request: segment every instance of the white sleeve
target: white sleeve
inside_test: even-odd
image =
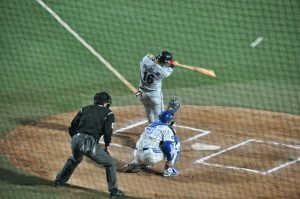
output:
[[[164,72],[163,75],[164,73],[164,77],[166,77],[170,76],[173,72],[173,68],[169,67],[162,67],[162,68]]]
[[[164,134],[163,141],[169,141],[174,142],[174,134],[172,130],[167,126],[165,126],[164,130]]]

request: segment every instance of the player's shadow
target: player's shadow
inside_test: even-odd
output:
[[[136,140],[137,140],[137,136],[135,137],[132,136],[130,132],[122,132],[122,134],[118,134],[113,136],[121,138],[120,139],[121,145],[129,147],[133,149],[135,148]]]
[[[21,185],[29,185],[27,186],[36,185],[52,185],[53,183],[52,181],[35,176],[27,175],[20,172],[18,172],[4,168],[0,168],[0,181],[10,184]]]
[[[34,127],[48,129],[52,130],[61,131],[65,133],[66,132],[68,132],[68,125],[60,124],[51,122],[39,121],[31,120],[27,120],[21,119],[23,120],[18,120],[18,122],[19,124]]]
[[[41,185],[46,186],[50,186],[54,188],[54,181],[46,179],[40,177],[22,173],[23,172],[19,172],[3,168],[0,168],[0,185],[2,181],[3,182],[7,184],[11,184],[21,186],[36,186]],[[84,191],[93,192],[97,193],[97,194],[101,193],[99,191],[88,188],[83,187],[74,185],[66,184],[63,186],[67,188],[72,188]],[[108,194],[104,193],[102,193],[106,196]]]
[[[155,170],[151,169],[141,169],[141,172],[149,174],[163,177],[162,172],[160,171]]]

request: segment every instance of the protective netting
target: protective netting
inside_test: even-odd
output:
[[[112,141],[116,143],[113,154],[121,163],[130,159],[135,142],[147,123],[140,122],[146,118],[141,102],[133,95],[140,82],[139,62],[147,53],[157,55],[164,50],[170,51],[175,61],[186,65],[215,71],[216,78],[178,66],[174,68],[173,74],[163,80],[162,89],[165,109],[173,95],[180,99],[180,108],[176,113],[175,129],[182,142],[182,152],[177,166],[181,174],[168,181],[159,175],[163,164],[153,168],[154,172],[128,175],[118,172],[120,188],[132,196],[154,198],[298,198],[300,182],[299,162],[300,154],[300,6],[299,0],[230,0],[226,1],[208,0],[75,0],[0,0],[0,65],[1,69],[0,82],[0,142],[0,198],[81,198],[86,195],[90,198],[96,198],[102,192],[106,192],[106,177],[92,173],[96,166],[86,160],[87,170],[80,170],[71,177],[70,183],[77,186],[67,190],[55,190],[48,186],[70,154],[70,149],[66,129],[80,107],[91,103],[95,92],[106,90],[112,97],[112,107],[116,116],[116,134]],[[78,187],[86,187],[94,190],[82,189],[77,195]]]

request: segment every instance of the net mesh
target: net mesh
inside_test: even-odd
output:
[[[177,163],[180,175],[169,181],[155,175],[162,171],[164,161],[153,168],[154,174],[144,173],[135,176],[139,191],[126,184],[128,176],[118,172],[120,187],[133,196],[149,198],[159,197],[166,198],[295,198],[299,197],[300,116],[300,4],[298,0],[231,1],[203,0],[143,0],[102,0],[23,0],[1,0],[0,17],[0,63],[1,71],[0,136],[1,140],[0,155],[0,198],[32,198],[36,192],[24,185],[38,186],[45,191],[38,193],[39,198],[54,198],[53,191],[42,185],[50,185],[70,153],[66,130],[78,110],[83,106],[90,104],[96,91],[107,91],[112,97],[112,108],[116,116],[116,134],[113,138],[113,143],[123,146],[122,150],[112,146],[113,154],[121,163],[131,157],[135,142],[147,124],[140,121],[147,117],[142,104],[135,96],[132,88],[138,88],[140,79],[139,62],[147,53],[157,55],[164,50],[170,51],[175,61],[190,66],[213,70],[217,78],[177,66],[171,76],[163,79],[162,90],[165,108],[171,96],[178,96],[182,104],[176,115],[176,131],[182,142],[181,156]],[[86,161],[89,170],[82,170],[82,175],[75,172],[69,183],[106,192],[106,179],[92,174],[95,166]],[[99,192],[84,190],[78,194],[75,189],[70,192],[58,192],[65,197],[80,198],[87,193],[91,198],[98,197]],[[161,185],[159,190],[149,178],[150,186],[142,186],[148,175]]]

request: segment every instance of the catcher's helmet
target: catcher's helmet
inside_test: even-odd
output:
[[[172,112],[168,110],[163,112],[159,115],[159,121],[161,121],[163,123],[171,125],[173,124],[175,120],[173,112]]]
[[[109,94],[103,91],[104,92],[99,92],[95,94],[94,99],[94,104],[97,105],[103,105],[105,103],[109,106],[112,102],[112,100]]]
[[[163,51],[156,57],[158,61],[165,64],[166,63],[173,64],[174,62],[173,58],[171,53],[167,51]]]

